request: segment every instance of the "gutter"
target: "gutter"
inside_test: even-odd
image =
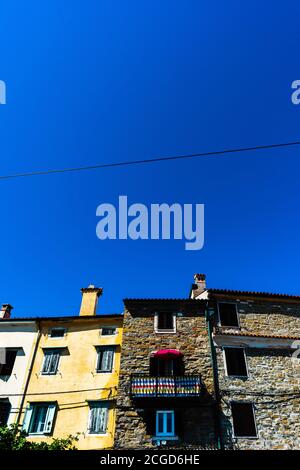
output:
[[[24,405],[29,383],[32,373],[33,367],[35,360],[40,340],[41,336],[41,331],[40,322],[41,321],[37,320],[37,324],[38,328],[37,337],[32,356],[29,369],[28,368],[28,372],[25,385],[23,392],[19,410],[16,421],[17,427],[20,423],[20,422]]]
[[[206,305],[205,314],[210,347],[211,358],[213,373],[214,394],[215,402],[215,422],[216,436],[217,446],[218,450],[224,450],[224,446],[222,438],[221,421],[221,401],[219,383],[217,361],[216,352],[212,336],[212,319],[215,313],[213,308],[209,308]]]

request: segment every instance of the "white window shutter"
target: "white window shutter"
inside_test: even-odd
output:
[[[44,373],[48,373],[49,369],[50,361],[51,357],[50,354],[46,353],[45,353],[43,365],[42,372]]]
[[[102,364],[103,371],[111,371],[112,369],[113,361],[114,349],[112,348],[108,348],[110,349],[106,349],[103,353],[103,357]]]
[[[22,429],[28,433],[29,433],[29,429],[32,416],[33,411],[33,407],[30,405],[26,408],[24,418],[22,426]]]
[[[158,328],[158,312],[155,312],[154,317],[154,332],[156,332],[157,334]]]
[[[45,422],[44,434],[45,433],[51,433],[53,425],[56,409],[56,404],[49,404]]]
[[[56,373],[58,368],[59,358],[60,358],[60,354],[59,352],[55,352],[53,355],[52,360],[52,364],[51,371],[52,373]]]
[[[108,408],[106,407],[102,407],[100,408],[99,425],[99,431],[103,433],[106,433],[107,428],[108,412]]]

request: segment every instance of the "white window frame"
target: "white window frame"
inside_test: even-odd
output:
[[[222,348],[223,358],[225,374],[225,376],[231,379],[232,378],[248,379],[250,378],[249,374],[249,370],[248,365],[246,353],[244,347],[236,346],[231,346],[227,345]],[[242,349],[244,354],[244,358],[245,362],[247,375],[229,375],[228,372],[227,367],[227,363],[225,351],[225,350],[229,348],[230,349]]]
[[[104,345],[106,344],[102,345],[96,346],[96,357],[95,370],[97,374],[112,374],[115,370],[116,351],[116,346],[114,345]],[[113,349],[113,355],[112,366],[110,371],[99,371],[97,367],[98,366],[99,350],[101,349],[105,349],[107,346],[107,348],[109,347]]]
[[[108,338],[117,336],[118,334],[118,327],[114,325],[110,326],[107,326],[101,327],[100,334],[100,336],[104,338],[108,337]],[[115,329],[115,332],[113,334],[107,335],[103,335],[102,332],[103,329]]]
[[[110,409],[109,404],[107,401],[103,400],[95,400],[89,402],[89,410],[88,417],[87,432],[88,436],[106,436],[109,434],[108,429],[110,414]],[[89,424],[90,422],[93,405],[98,403],[100,408],[103,403],[103,408],[106,408],[106,414],[105,429],[107,429],[103,432],[93,433],[95,432],[90,432]]]
[[[175,312],[155,312],[154,317],[154,332],[160,334],[176,334],[177,330],[177,313]],[[159,329],[158,326],[158,318],[160,313],[168,313],[172,314],[173,318],[173,328],[171,329]]]
[[[53,328],[49,328],[48,333],[48,338],[50,338],[52,340],[58,340],[62,339],[66,336],[67,332],[66,328],[62,327],[51,327]],[[63,330],[64,332],[63,336],[56,337],[52,337],[51,334],[52,330]]]
[[[156,410],[156,423],[155,429],[156,433],[156,437],[161,438],[163,441],[164,439],[168,440],[168,438],[174,438],[176,437],[175,432],[175,411],[173,410],[167,409],[169,410]],[[167,414],[167,413],[172,415],[172,428],[173,432],[171,433],[159,433],[158,428],[158,421],[159,423],[158,416],[161,414]]]
[[[231,420],[232,426],[233,438],[238,439],[250,439],[254,440],[259,438],[258,433],[256,418],[255,411],[255,407],[253,402],[249,401],[243,401],[234,400],[230,401]],[[252,405],[252,411],[254,422],[255,429],[256,433],[256,436],[236,436],[234,430],[234,423],[232,409],[232,403],[235,403],[248,404]]]
[[[44,356],[42,365],[40,373],[41,376],[54,376],[58,374],[59,372],[59,366],[61,359],[61,348],[58,349],[54,348],[45,348],[43,351]],[[52,373],[49,373],[43,372],[44,367],[46,359],[46,355],[50,353],[50,351],[54,351],[58,353],[59,353],[59,358],[57,364],[56,371]]]
[[[223,328],[235,329],[240,330],[241,328],[240,324],[240,320],[239,313],[237,308],[237,304],[236,302],[232,302],[220,301],[221,302],[217,302],[218,323],[218,327],[219,326]],[[238,326],[224,325],[222,325],[221,321],[219,308],[219,304],[230,304],[235,305],[236,312],[237,318]]]

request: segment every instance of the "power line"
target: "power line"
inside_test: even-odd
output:
[[[293,146],[300,145],[300,141],[294,141],[296,142],[279,143],[252,147],[228,149],[183,155],[158,157],[140,160],[123,161],[119,162],[100,164],[79,167],[56,169],[41,170],[30,172],[18,173],[7,175],[0,175],[0,180],[24,177],[45,175],[62,173],[83,171],[115,167],[145,164],[157,162],[177,160],[181,159],[196,158],[208,156],[212,156],[223,155],[231,153],[237,153],[269,149]]]

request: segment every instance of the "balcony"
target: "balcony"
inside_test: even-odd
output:
[[[172,397],[178,398],[183,397],[200,397],[202,390],[202,383],[200,375],[169,376],[165,377],[156,377],[139,374],[132,374],[131,379],[131,396],[134,398],[149,398]]]

